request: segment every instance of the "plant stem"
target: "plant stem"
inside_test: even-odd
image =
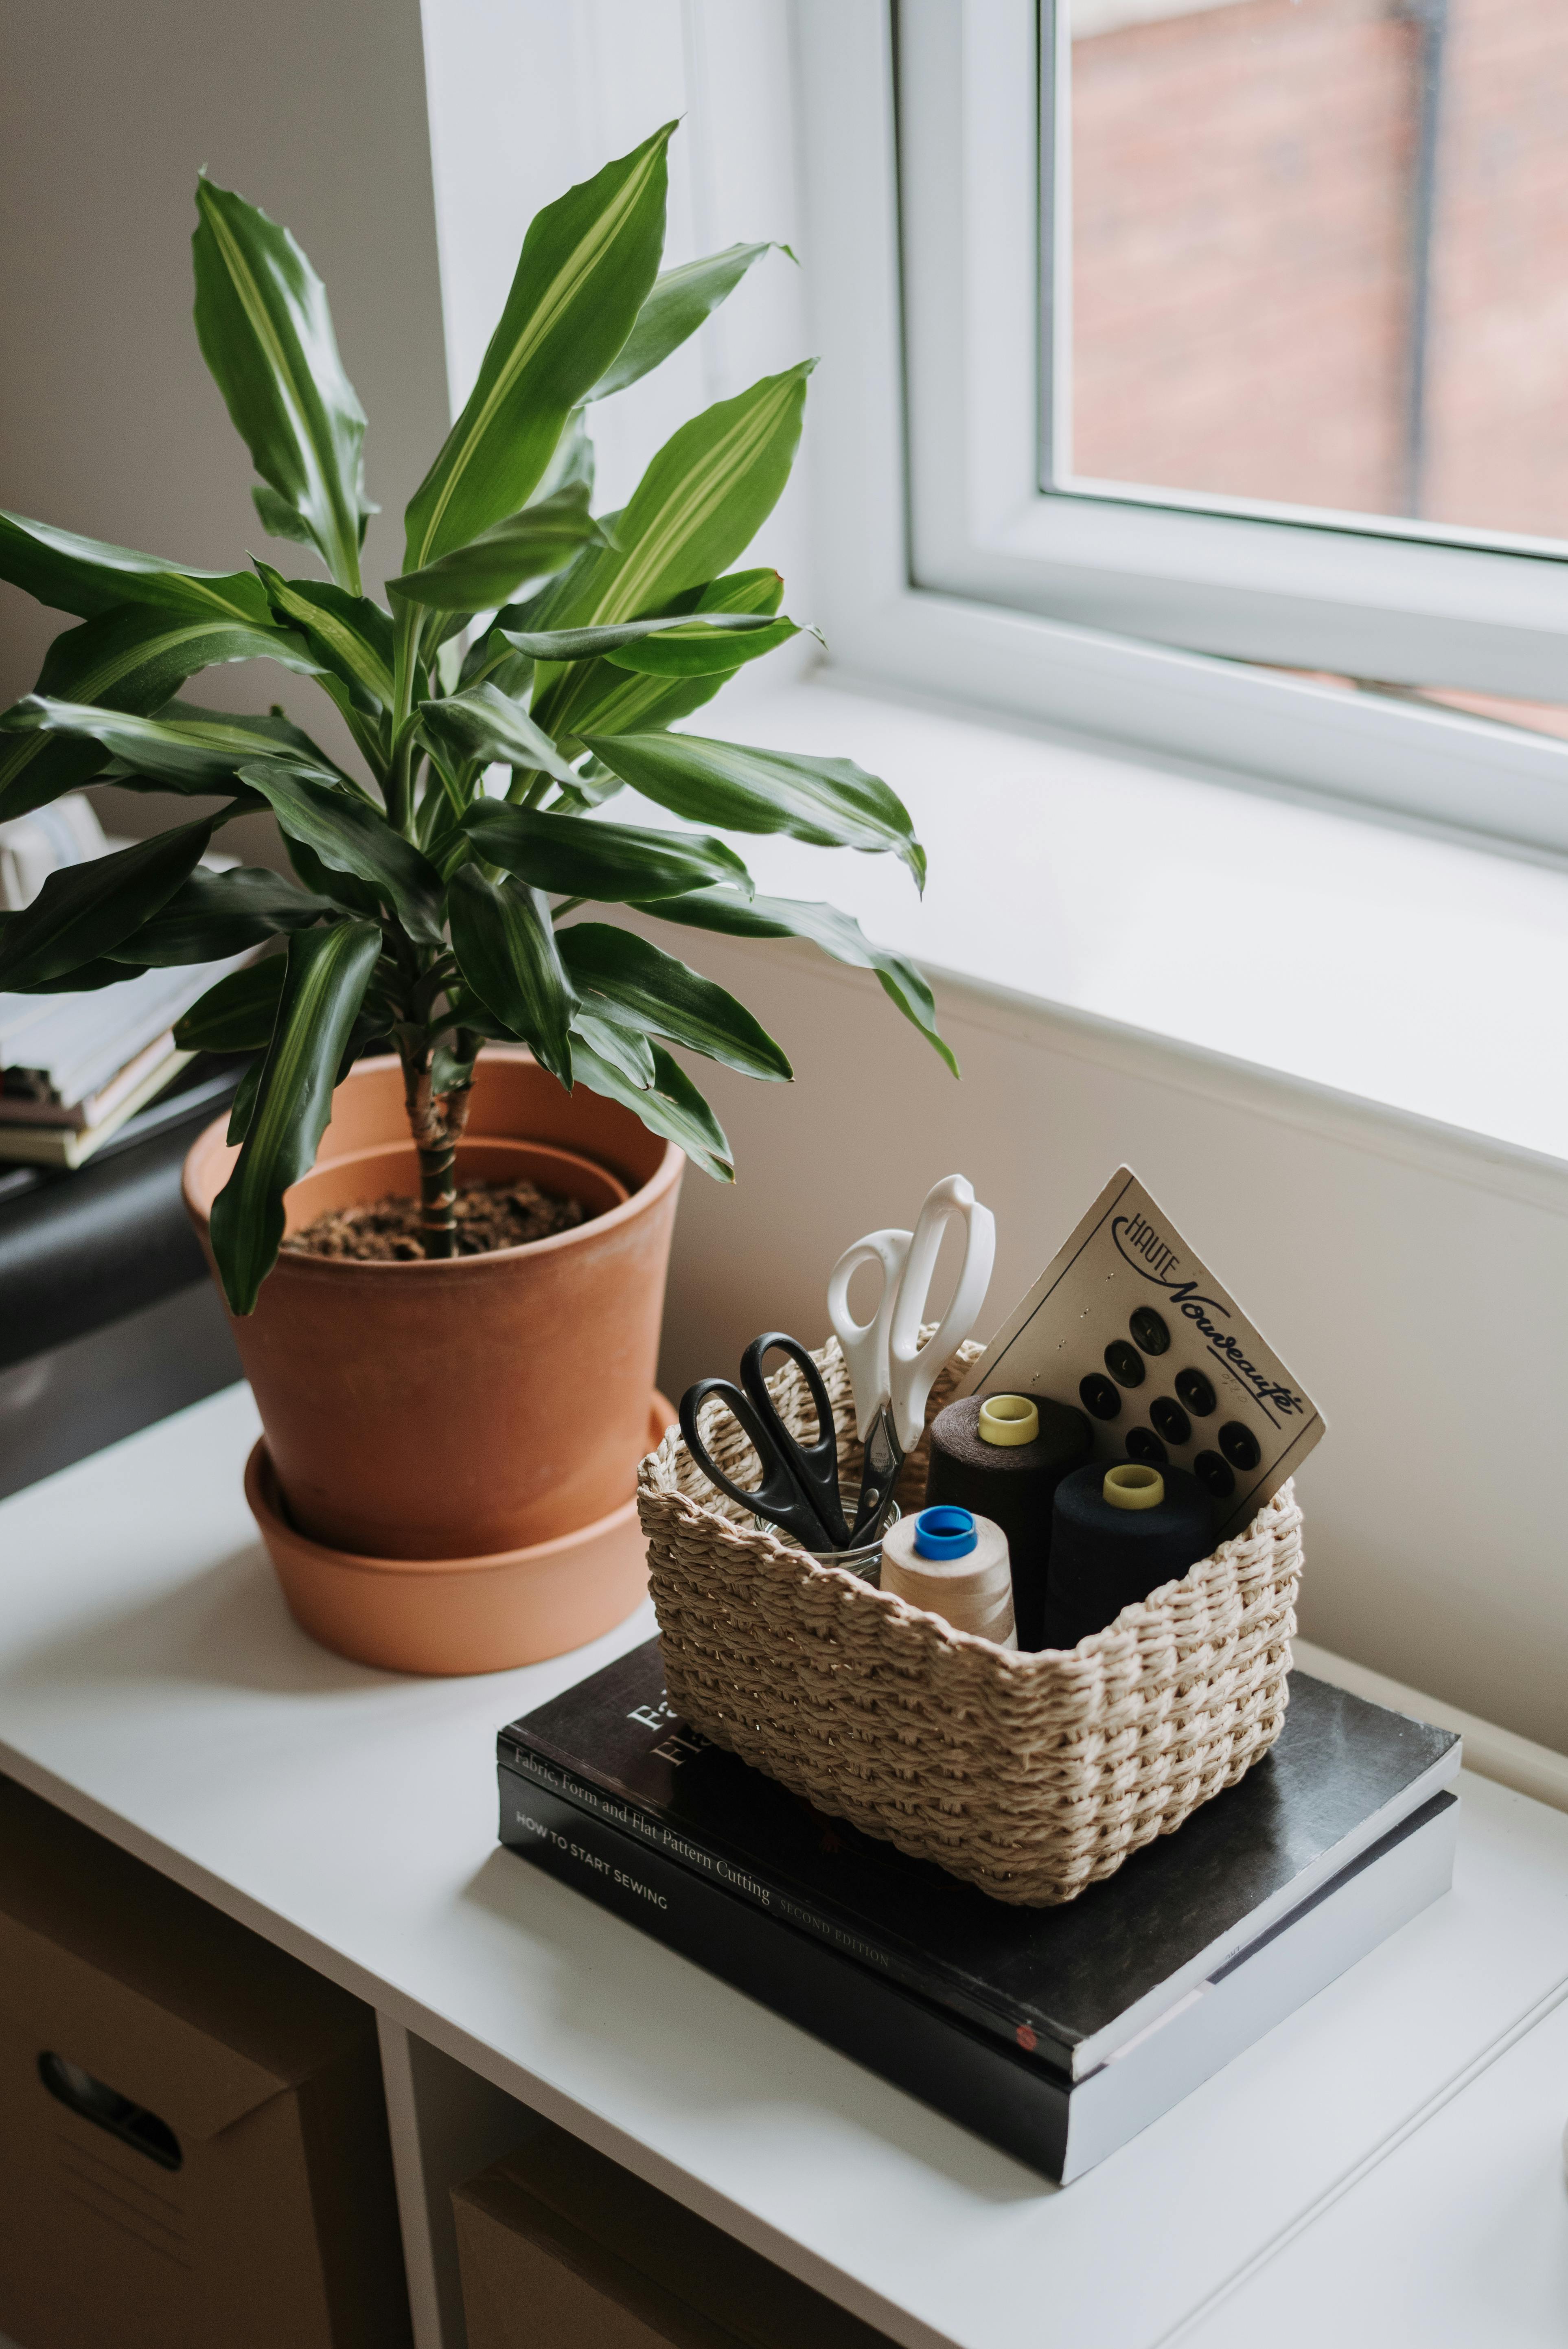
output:
[[[420,1235],[427,1257],[447,1259],[456,1256],[454,1160],[457,1135],[432,1090],[430,1052],[428,1043],[417,1056],[403,1053],[407,1116],[418,1156],[421,1206]]]
[[[454,1146],[461,1140],[467,1125],[473,1085],[470,1078],[469,1082],[452,1088],[443,1098],[446,1125]]]

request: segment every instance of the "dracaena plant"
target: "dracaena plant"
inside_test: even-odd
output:
[[[52,644],[35,690],[0,719],[0,819],[96,780],[222,799],[220,810],[56,876],[0,929],[0,989],[46,992],[109,986],[146,968],[287,944],[223,978],[179,1025],[183,1045],[251,1054],[230,1125],[240,1155],[211,1217],[213,1248],[232,1309],[249,1312],[281,1244],[284,1191],[312,1165],[336,1083],[364,1051],[397,1050],[419,1159],[426,1254],[453,1252],[454,1159],[483,1041],[522,1040],[554,1077],[621,1101],[715,1177],[733,1174],[726,1136],[671,1045],[768,1081],[790,1077],[786,1054],[731,994],[631,929],[580,916],[587,905],[631,905],[675,926],[751,937],[800,936],[866,969],[946,1059],[922,975],[829,905],[758,896],[741,858],[707,826],[899,855],[921,885],[924,857],[893,792],[847,761],[754,749],[675,730],[739,667],[795,636],[776,572],[734,567],[785,485],[800,429],[810,362],[767,378],[690,420],[656,453],[624,511],[594,518],[588,414],[677,347],[769,248],[742,244],[661,274],[668,126],[537,215],[470,398],[407,505],[405,565],[380,604],[362,584],[364,415],[339,357],[324,288],[289,232],[204,177],[197,191],[195,325],[201,351],[262,480],[252,492],[264,531],[314,550],[328,576],[292,578],[263,560],[227,574],[202,571],[0,515],[0,574],[81,621]],[[313,678],[337,709],[370,780],[347,771],[285,716],[236,717],[176,697],[202,668],[264,657]],[[264,808],[275,815],[296,878],[200,862],[233,815]],[[696,830],[616,823],[600,812],[624,784]]]

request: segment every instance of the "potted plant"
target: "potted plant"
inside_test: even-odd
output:
[[[641,1568],[631,1503],[635,1462],[662,1424],[651,1387],[670,1230],[683,1160],[730,1180],[727,1138],[672,1047],[774,1081],[791,1075],[784,1052],[738,1000],[665,948],[584,908],[626,905],[685,930],[802,938],[869,970],[946,1059],[921,974],[828,905],[758,897],[740,855],[708,826],[898,854],[920,885],[924,857],[893,792],[847,761],[774,752],[676,731],[738,667],[797,636],[774,571],[735,567],[790,471],[810,362],[764,379],[686,423],[655,456],[621,513],[594,518],[589,412],[664,360],[769,249],[744,244],[660,274],[670,124],[537,215],[470,398],[407,505],[406,564],[379,604],[362,582],[364,416],[339,358],[324,288],[287,230],[204,177],[197,189],[195,324],[201,350],[262,480],[252,492],[264,531],[314,550],[327,575],[292,578],[272,562],[211,574],[0,515],[0,574],[80,620],[50,647],[36,690],[0,719],[0,818],[98,779],[222,801],[171,830],[58,874],[0,930],[0,990],[110,986],[149,967],[273,948],[222,979],[181,1023],[181,1042],[252,1055],[231,1118],[193,1147],[186,1195],[222,1288],[265,1428],[250,1488],[296,1613],[335,1646],[420,1670],[499,1665],[575,1643],[634,1604]],[[178,697],[203,667],[266,657],[312,678],[336,709],[364,767],[352,773],[284,715],[232,716]],[[585,1218],[545,1237],[473,1254],[463,1247],[458,1180],[535,1184]],[[391,1261],[310,1254],[284,1236],[400,1189],[419,1195],[417,1229]],[[232,816],[272,811],[295,877],[201,863]],[[627,784],[680,825],[626,823],[603,811]]]

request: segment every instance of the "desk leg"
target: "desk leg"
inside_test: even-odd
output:
[[[377,2014],[377,2027],[412,2322],[415,2349],[467,2349],[450,2189],[528,2137],[541,2124],[530,2109],[384,2014]]]

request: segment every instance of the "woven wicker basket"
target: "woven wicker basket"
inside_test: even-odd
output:
[[[1013,1652],[965,1633],[766,1532],[710,1486],[674,1430],[640,1467],[638,1497],[670,1699],[686,1722],[823,1810],[1014,1905],[1066,1902],[1244,1774],[1283,1726],[1301,1559],[1300,1513],[1288,1483],[1244,1532],[1069,1651]],[[860,1460],[846,1367],[833,1340],[817,1357],[833,1406],[846,1491],[858,1486]],[[742,1484],[756,1476],[755,1458],[738,1427],[716,1400],[703,1412],[703,1436],[714,1456]],[[809,1433],[814,1423],[803,1381],[791,1366],[769,1382],[789,1425]],[[923,1437],[898,1487],[903,1507],[921,1506],[929,1442]],[[971,1345],[936,1381],[927,1424],[978,1350]]]

